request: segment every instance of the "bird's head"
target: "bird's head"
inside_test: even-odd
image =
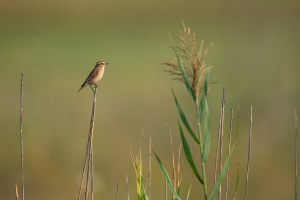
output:
[[[95,66],[96,67],[105,67],[108,63],[109,65],[109,63],[102,61],[98,61]]]

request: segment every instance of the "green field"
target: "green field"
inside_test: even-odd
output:
[[[196,1],[153,1],[149,2],[135,1],[85,1],[52,1],[41,3],[32,0],[24,2],[0,2],[0,168],[0,199],[13,199],[15,183],[21,187],[19,149],[19,114],[20,76],[24,73],[24,122],[23,126],[24,140],[25,199],[76,199],[77,195],[89,127],[92,98],[92,91],[88,88],[77,93],[82,83],[97,61],[102,60],[110,63],[107,67],[103,78],[98,85],[98,94],[94,141],[95,163],[95,199],[115,199],[116,185],[120,184],[120,199],[125,199],[125,173],[129,178],[131,199],[135,199],[135,177],[130,155],[130,146],[133,152],[138,152],[141,144],[146,166],[147,141],[143,136],[142,131],[147,136],[151,135],[153,146],[167,168],[171,169],[168,123],[172,129],[174,142],[178,147],[180,140],[177,124],[177,115],[174,104],[168,75],[163,70],[167,68],[161,63],[173,56],[169,32],[177,44],[175,33],[180,32],[182,19],[194,31],[199,42],[203,39],[205,48],[213,44],[211,63],[214,67],[211,72],[210,80],[219,82],[211,86],[209,101],[211,121],[212,147],[211,153],[215,152],[216,141],[223,86],[228,90],[225,111],[225,135],[229,132],[229,119],[230,109],[234,108],[236,118],[240,106],[241,121],[239,136],[231,164],[232,172],[232,189],[234,185],[236,164],[241,163],[241,181],[238,199],[243,197],[247,155],[247,146],[250,106],[253,105],[253,143],[248,194],[248,199],[292,199],[294,195],[294,117],[295,108],[300,113],[300,86],[299,82],[300,44],[300,4],[292,2],[280,3],[271,1],[247,3],[237,2],[207,3]],[[155,160],[153,160],[152,199],[164,199],[164,178]],[[194,109],[183,84],[171,82],[190,119],[194,118]],[[190,182],[191,172],[184,158],[182,194],[186,193]],[[191,190],[191,199],[202,197],[202,190],[196,181]],[[212,187],[213,169],[207,166],[209,191]],[[208,162],[208,166],[213,166],[213,155]]]

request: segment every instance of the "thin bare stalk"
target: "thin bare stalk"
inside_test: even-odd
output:
[[[167,185],[167,179],[165,179],[165,200],[169,199],[168,198],[168,194],[167,189],[168,186]]]
[[[295,109],[295,117],[294,115],[295,123],[295,200],[299,199],[296,197],[298,196],[297,193],[298,184],[297,180],[298,174],[297,170],[298,166],[298,138],[297,140],[298,136],[298,133],[297,128],[298,130],[297,123],[297,114]]]
[[[224,115],[225,109],[226,93],[226,88],[223,88],[223,92],[222,105],[221,111],[222,115],[221,113],[222,118],[221,123],[221,128],[220,143],[220,147],[219,151],[220,149],[219,165],[219,173],[221,173],[223,166],[222,160],[223,150],[223,142],[224,126]],[[218,200],[222,199],[221,198],[222,185],[221,184],[218,192]]]
[[[20,98],[20,147],[21,163],[21,169],[22,185],[22,200],[24,200],[24,191],[25,193],[24,186],[24,162],[23,157],[24,159],[23,142],[23,132],[22,127],[23,129],[23,81],[24,75],[22,72],[21,77],[21,81]]]
[[[222,115],[222,109],[220,109],[220,117],[219,121],[218,134],[217,142],[216,151],[215,160],[214,175],[214,185],[216,184],[217,174],[218,165],[219,151],[220,142],[221,132]]]
[[[179,162],[181,161],[181,149],[182,143],[180,143],[178,151],[177,166],[177,186],[179,187],[180,180],[182,176],[181,175],[181,165],[183,165],[183,162]]]
[[[117,184],[117,189],[116,196],[116,200],[119,200],[119,184]]]
[[[127,173],[125,178],[126,184],[126,188],[127,200],[130,200],[129,191],[128,177]]]
[[[92,112],[91,117],[90,126],[87,144],[85,157],[83,169],[81,178],[80,187],[79,191],[78,200],[80,200],[82,191],[82,188],[84,177],[86,170],[86,165],[87,167],[86,187],[85,192],[85,199],[87,199],[88,195],[88,187],[90,180],[89,182],[90,175],[91,177],[91,197],[93,200],[93,187],[94,189],[93,180],[94,182],[93,171],[94,167],[93,166],[93,141],[94,127],[95,117],[96,105],[97,89],[97,85],[95,85],[95,87],[93,91],[94,93],[94,95],[92,107]]]
[[[151,186],[151,163],[152,147],[151,149],[152,145],[151,136],[149,136],[148,139],[148,176],[147,195],[149,200],[150,200]]]
[[[91,142],[91,151],[90,149],[91,155],[91,200],[95,199],[94,198],[94,164],[93,149],[93,145]]]
[[[19,200],[19,197],[17,183],[15,186],[16,200]]]
[[[88,198],[88,190],[90,179],[89,180],[90,176],[91,164],[90,159],[91,161],[91,153],[90,155],[91,149],[89,152],[88,161],[87,166],[88,164],[87,171],[86,181],[85,194],[85,200],[89,199]]]
[[[228,155],[230,154],[231,146],[231,139],[232,129],[233,113],[233,108],[231,108],[230,123],[229,139],[228,144]],[[225,196],[225,200],[229,199],[228,198],[229,181],[229,165],[227,170],[226,177],[226,183]]]
[[[89,152],[90,150],[89,151],[90,147],[90,138],[88,138],[88,140],[87,144],[85,157],[84,164],[81,177],[79,192],[78,199],[79,200],[81,199],[82,188],[83,184],[84,176],[86,171],[86,167],[88,159]]]
[[[249,172],[250,159],[251,155],[251,149],[252,133],[252,107],[251,105],[250,114],[250,124],[249,137],[248,152],[247,168],[246,177],[246,182],[245,189],[244,200],[248,199],[247,198],[247,190],[248,186]]]
[[[173,180],[173,185],[176,190],[177,188],[177,179],[176,172],[175,161],[174,148],[172,140],[172,134],[170,129],[170,141],[172,156],[172,164]],[[175,198],[174,194],[172,194],[172,199],[174,200]]]

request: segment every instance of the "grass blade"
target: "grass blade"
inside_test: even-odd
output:
[[[204,102],[204,106],[202,108],[205,112],[204,129],[204,137],[203,150],[202,161],[205,163],[208,157],[210,150],[210,125],[209,110],[207,100],[207,95],[208,87],[209,81],[208,83],[209,75],[209,69],[208,71],[205,80],[203,88],[203,99],[200,100]],[[201,115],[200,120],[202,120],[202,116]],[[202,103],[201,104],[202,106]],[[200,111],[201,113],[201,110]]]
[[[181,138],[183,146],[184,151],[186,158],[189,163],[191,168],[196,176],[200,183],[204,184],[204,182],[199,173],[194,163],[191,153],[189,146],[183,133],[180,123],[178,122],[180,133]]]
[[[186,71],[182,64],[181,60],[174,46],[173,49],[175,53],[176,57],[178,61],[179,66],[181,70],[184,81],[188,91],[193,99],[195,102],[196,100],[196,98],[195,93],[192,87],[191,83],[189,79]]]
[[[190,193],[192,186],[193,179],[193,175],[192,173],[192,177],[189,189],[188,190],[186,200],[189,200]]]
[[[206,76],[203,87],[203,92],[201,96],[200,103],[198,118],[198,123],[201,123],[204,115],[205,108],[207,104],[206,98],[207,100],[208,87],[209,81],[208,83],[209,77],[209,71],[208,69]]]
[[[180,194],[181,185],[182,181],[182,178],[180,178],[178,185],[176,190],[178,195]]]
[[[239,184],[240,172],[240,167],[238,163],[237,174],[236,183],[235,192],[234,196],[232,200],[236,200],[237,193]]]
[[[162,171],[171,190],[175,198],[175,200],[180,200],[180,198],[177,193],[174,187],[173,186],[172,182],[166,170],[161,161],[154,150],[153,151],[155,156]]]
[[[194,140],[199,144],[200,144],[199,140],[195,134],[194,133],[190,126],[182,109],[180,105],[176,96],[175,95],[173,88],[171,86],[173,96],[176,104],[176,107],[182,122]]]
[[[222,170],[217,179],[217,181],[208,200],[213,200],[218,191],[221,184],[223,180],[226,175],[230,160],[233,153],[233,151],[235,146],[235,142],[232,147],[232,149],[225,162]]]

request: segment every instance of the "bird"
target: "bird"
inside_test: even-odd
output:
[[[109,64],[109,63],[102,61],[98,61],[95,66],[93,70],[90,73],[84,82],[81,86],[77,93],[81,90],[89,85],[94,92],[95,92],[92,86],[93,84],[96,88],[97,87],[96,82],[98,82],[102,77],[104,73],[104,69],[107,64]]]

